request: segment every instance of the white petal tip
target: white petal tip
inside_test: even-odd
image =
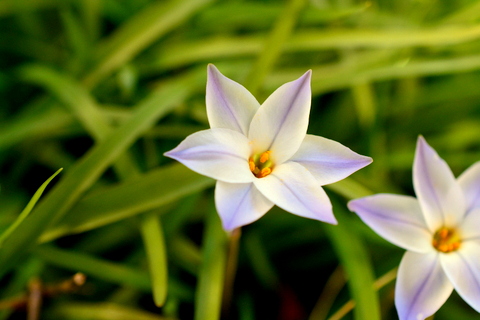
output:
[[[166,157],[173,158],[173,159],[175,158],[175,154],[174,150],[172,150],[165,152],[163,155]]]
[[[373,159],[371,157],[360,155],[358,155],[357,163],[358,165],[358,170],[365,167],[369,165],[373,162]]]
[[[347,203],[347,208],[352,212],[356,212],[356,208],[357,200],[360,200],[358,199],[354,199],[356,200],[352,200]]]
[[[331,211],[325,212],[327,213],[323,212],[320,215],[319,213],[317,218],[314,218],[319,221],[333,225],[337,225],[338,223],[338,222],[333,214],[333,211],[329,210]]]
[[[429,149],[435,152],[436,153],[433,149],[428,143],[425,138],[421,135],[419,135],[417,141],[417,151],[415,152],[424,152],[428,150]]]
[[[304,75],[303,74],[301,78],[306,77],[307,77],[309,81],[311,80],[312,72],[311,68],[310,70],[308,70]]]
[[[333,220],[327,221],[323,221],[326,223],[333,225],[338,225],[338,221],[334,218]]]
[[[213,73],[211,72],[215,72],[219,73],[219,72],[218,68],[214,65],[210,63],[209,63],[207,67],[207,70],[208,74]]]

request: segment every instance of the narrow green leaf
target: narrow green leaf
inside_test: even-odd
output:
[[[449,15],[442,19],[441,24],[453,25],[457,24],[461,25],[470,23],[476,21],[480,16],[480,0],[470,2],[466,5],[460,9],[456,11],[449,14]]]
[[[73,50],[75,55],[75,59],[79,59],[80,64],[75,65],[78,68],[84,68],[85,64],[89,57],[90,53],[90,48],[89,43],[88,36],[84,27],[78,17],[73,12],[72,8],[66,6],[60,11],[60,16],[62,20],[70,46]]]
[[[81,5],[83,20],[86,27],[87,33],[91,42],[95,44],[100,33],[100,22],[102,18],[101,15],[101,10],[103,5],[103,2],[96,0],[82,0]]]
[[[385,58],[380,57],[376,57],[378,61],[369,61],[366,63],[360,60],[354,66],[346,64],[336,63],[329,65],[316,67],[312,65],[312,95],[317,95],[334,90],[345,88],[363,81],[369,82],[416,77],[434,76],[463,73],[474,71],[480,69],[480,55],[463,56],[451,58],[415,60],[394,58],[392,55],[384,62]],[[288,71],[278,72],[273,74],[267,79],[265,87],[268,90],[273,91],[279,86],[296,77],[304,71],[304,68],[297,68]],[[366,55],[373,55],[370,52]]]
[[[150,278],[148,272],[139,270],[116,263],[100,259],[84,253],[77,252],[60,249],[49,245],[40,245],[32,251],[34,255],[47,263],[51,264],[76,272],[83,272],[87,277],[94,277],[105,281],[128,286],[149,294],[152,291]],[[171,295],[186,301],[193,301],[193,296],[189,287],[174,278],[170,278],[168,284],[169,290]]]
[[[43,8],[57,6],[66,1],[64,0],[34,0],[22,1],[21,6],[17,0],[2,0],[0,3],[0,16],[18,13],[18,12],[31,11]]]
[[[152,281],[153,296],[156,306],[161,307],[165,302],[167,295],[167,276],[168,278],[167,263],[166,250],[162,228],[159,216],[156,212],[151,212],[143,215],[140,219],[142,237],[143,239],[147,254],[147,258],[149,263],[149,268]]]
[[[58,97],[74,114],[79,120],[88,132],[95,138],[99,140],[103,138],[111,131],[109,123],[105,120],[103,115],[98,108],[95,101],[85,88],[73,79],[54,70],[44,65],[36,65],[32,64],[22,66],[18,73],[23,80],[41,85]]]
[[[264,43],[262,51],[252,67],[246,80],[246,87],[255,95],[264,83],[265,79],[270,72],[281,53],[285,42],[290,36],[301,11],[305,5],[306,1],[304,0],[289,0],[287,4],[278,18],[270,34]]]
[[[66,173],[64,177],[39,205],[29,219],[28,223],[22,222],[11,236],[5,241],[5,245],[0,248],[0,277],[13,266],[23,254],[35,244],[38,238],[52,221],[57,221],[70,209],[83,193],[91,186],[113,161],[133,143],[142,133],[186,98],[199,79],[190,75],[164,83],[161,88],[153,93],[144,101],[140,103],[132,117],[116,130],[109,135],[106,139],[96,145]],[[204,70],[202,70],[202,78],[204,78]],[[192,75],[198,77],[198,72]]]
[[[0,248],[4,242],[16,229],[24,220],[30,213],[39,199],[49,183],[64,169],[62,168],[59,169],[39,187],[27,205],[12,225],[0,235]]]
[[[98,106],[94,99],[85,88],[72,78],[43,65],[25,65],[18,71],[23,80],[39,84],[49,90],[62,101],[65,105],[76,117],[88,133],[97,141],[102,141],[113,130],[113,126],[107,121],[106,116]],[[133,176],[139,171],[134,164],[132,157],[127,153],[123,153],[114,163],[114,169],[119,176],[125,178]]]
[[[151,288],[150,278],[147,272],[138,270],[115,263],[97,258],[83,253],[59,249],[49,245],[41,245],[34,249],[33,253],[42,260],[51,264],[77,272],[81,272],[87,275],[113,283],[130,286],[146,292],[150,292]]]
[[[278,274],[269,256],[267,251],[260,238],[258,234],[253,231],[252,232],[246,233],[243,237],[243,241],[245,248],[247,254],[253,271],[258,280],[260,280],[261,284],[265,287],[273,290],[278,287],[280,283]]]
[[[340,224],[334,226],[322,224],[337,254],[342,266],[348,275],[348,286],[353,299],[356,304],[354,311],[355,320],[380,320],[380,309],[378,296],[374,288],[374,274],[367,248],[363,243],[362,239],[355,233],[354,229],[348,227],[348,220],[343,216],[346,214],[337,209],[335,214]]]
[[[480,37],[480,25],[442,27],[418,29],[414,33],[410,30],[394,30],[354,29],[330,29],[318,31],[307,30],[300,30],[291,37],[285,40],[282,50],[289,53],[310,52],[317,52],[323,50],[349,48],[405,48],[419,46],[441,46],[458,44],[476,40]],[[162,46],[152,54],[152,61],[142,71],[146,73],[150,72],[179,67],[196,62],[259,55],[264,47],[265,36],[256,34],[246,36],[214,37],[186,42],[180,42],[167,47]]]
[[[218,216],[215,210],[210,210],[206,219],[206,227],[203,240],[202,251],[202,262],[200,268],[197,288],[195,298],[195,320],[213,320],[220,319],[223,286],[227,252],[227,239],[225,231],[223,230]]]
[[[99,51],[100,61],[95,69],[84,78],[84,82],[88,87],[92,87],[116,69],[132,59],[136,55],[157,39],[186,20],[198,10],[213,0],[171,0],[167,2],[154,2],[122,26],[103,44]]]
[[[75,81],[48,68],[40,66],[23,67],[23,75],[29,79],[46,86],[59,96],[76,115],[89,133],[98,141],[104,140],[108,133],[114,129],[103,117],[100,110],[92,98],[86,90]],[[140,222],[142,234],[146,248],[153,285],[153,297],[156,305],[160,307],[164,304],[167,293],[167,263],[163,235],[158,216],[151,214],[147,214]],[[140,172],[127,151],[115,162],[114,167],[121,178],[131,178]]]
[[[42,243],[64,235],[82,232],[92,229],[157,208],[191,194],[198,192],[214,185],[214,180],[198,174],[192,171],[181,164],[177,163],[159,168],[115,186],[105,188],[99,191],[93,192],[82,199],[71,209],[70,213],[50,229],[45,232],[41,238]]]
[[[374,194],[374,192],[370,190],[363,185],[349,177],[347,178],[332,184],[324,186],[325,189],[331,190],[336,193],[344,197],[349,200],[367,196]]]
[[[75,130],[76,128],[74,118],[64,110],[57,108],[54,111],[52,107],[50,109],[51,101],[46,99],[38,103],[37,103],[35,107],[39,107],[42,111],[36,112],[37,110],[30,112],[25,112],[22,117],[15,118],[4,121],[0,124],[0,135],[3,139],[0,139],[0,151],[5,150],[25,140],[30,139],[33,137],[42,137],[55,135],[57,133],[65,130],[70,131]]]
[[[135,308],[131,308],[116,304],[110,303],[63,303],[54,307],[48,314],[57,319],[71,319],[106,320],[133,320],[131,319],[140,320],[174,320],[174,318],[168,318],[152,313]]]
[[[170,258],[176,264],[182,267],[187,271],[196,276],[197,276],[200,264],[202,259],[200,250],[196,244],[191,240],[182,235],[178,235],[169,241],[169,250]]]

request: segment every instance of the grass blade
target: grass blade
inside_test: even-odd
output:
[[[59,220],[73,205],[79,198],[98,178],[112,162],[134,142],[144,131],[150,127],[160,118],[166,114],[187,97],[192,87],[192,82],[196,83],[194,78],[190,76],[168,82],[139,105],[134,115],[106,139],[92,148],[84,157],[77,162],[42,202],[31,216],[28,223],[22,222],[11,236],[5,241],[5,245],[0,248],[0,277],[12,267],[25,251],[34,245],[41,234],[51,222]],[[186,80],[189,85],[185,85]]]
[[[43,193],[47,186],[64,168],[58,170],[43,183],[37,190],[27,205],[18,217],[11,226],[0,235],[0,248],[4,242],[16,229],[28,216]]]
[[[324,228],[327,233],[343,267],[348,276],[348,284],[352,297],[356,301],[356,306],[354,310],[355,320],[380,320],[380,310],[378,297],[374,287],[374,275],[368,252],[360,237],[356,235],[353,229],[348,227],[348,220],[339,212],[335,212],[337,218],[340,224],[333,226],[324,224]]]
[[[220,319],[223,286],[226,262],[227,248],[227,239],[226,234],[221,226],[219,218],[215,210],[210,210],[206,219],[206,228],[203,241],[202,250],[202,262],[200,268],[198,282],[195,299],[195,320],[211,320]]]
[[[100,61],[95,69],[84,78],[84,82],[88,87],[92,87],[116,69],[132,59],[136,55],[161,36],[175,27],[180,24],[198,10],[212,0],[171,0],[167,2],[154,2],[134,17],[124,25],[104,43],[100,51]]]
[[[138,270],[115,263],[97,258],[83,253],[70,251],[59,249],[49,245],[43,245],[38,247],[33,251],[35,255],[44,261],[76,272],[81,272],[93,277],[117,284],[126,285],[146,292],[150,292],[151,288],[150,278],[147,272]]]
[[[71,209],[70,214],[66,216],[50,229],[43,234],[40,241],[48,241],[63,235],[82,232],[102,226],[164,205],[205,189],[214,185],[214,180],[200,175],[194,172],[180,164],[172,164],[149,172],[123,183],[92,193],[81,200]]]
[[[54,308],[51,313],[52,318],[61,319],[79,319],[112,320],[175,320],[172,318],[167,318],[159,315],[134,308],[131,308],[112,303],[65,303]]]
[[[141,227],[141,231],[148,258],[150,274],[152,279],[153,298],[156,306],[159,307],[163,306],[165,302],[167,294],[167,279],[168,275],[167,268],[167,264],[166,249],[164,241],[163,231],[159,216],[154,212],[143,215],[140,220]]]
[[[277,18],[276,22],[269,36],[265,42],[262,51],[251,69],[246,81],[246,86],[254,96],[256,94],[263,84],[266,77],[270,72],[281,53],[284,43],[289,37],[295,25],[301,10],[304,6],[306,2],[305,0],[290,0],[283,10],[281,15]]]

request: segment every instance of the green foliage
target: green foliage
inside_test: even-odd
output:
[[[411,168],[416,137],[422,134],[458,174],[480,158],[480,1],[390,0],[361,1],[343,0],[234,1],[188,0],[1,0],[0,5],[0,261],[0,319],[26,318],[21,307],[35,279],[40,279],[44,287],[56,289],[36,312],[51,319],[218,319],[222,316],[233,319],[299,319],[331,316],[352,299],[356,306],[344,319],[397,319],[393,303],[393,284],[374,290],[375,279],[398,266],[402,252],[370,231],[355,215],[346,211],[347,200],[379,192],[412,194]],[[313,98],[309,132],[339,141],[359,153],[374,157],[374,163],[345,180],[326,187],[341,225],[323,227],[313,221],[289,215],[277,207],[256,223],[243,228],[239,239],[222,231],[213,204],[213,182],[162,156],[191,133],[208,128],[204,99],[207,63],[214,63],[224,74],[248,87],[262,102],[275,88],[311,69]],[[470,319],[478,315],[454,295],[437,314],[434,319]],[[78,271],[88,276],[84,287],[56,290]],[[311,313],[320,296],[332,297],[320,313]],[[63,167],[59,181],[51,181]]]

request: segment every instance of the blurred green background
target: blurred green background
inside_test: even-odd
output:
[[[352,0],[225,1],[197,0],[0,0],[0,319],[206,319],[276,319],[281,320],[398,319],[393,303],[395,269],[404,253],[375,234],[345,208],[347,200],[379,192],[412,194],[411,168],[417,135],[422,134],[457,175],[480,158],[480,0],[397,0],[356,1]],[[226,235],[220,226],[213,202],[213,182],[162,156],[191,133],[208,127],[205,108],[206,65],[213,62],[223,74],[246,86],[262,102],[274,89],[311,69],[313,98],[309,132],[332,139],[374,159],[374,163],[343,181],[326,187],[340,225],[333,226],[287,214],[276,207],[260,220],[243,228],[241,234]],[[480,319],[478,315],[454,293],[434,319]],[[31,210],[40,193],[35,193],[59,168],[63,168]],[[71,282],[76,271],[87,276],[85,284]]]

